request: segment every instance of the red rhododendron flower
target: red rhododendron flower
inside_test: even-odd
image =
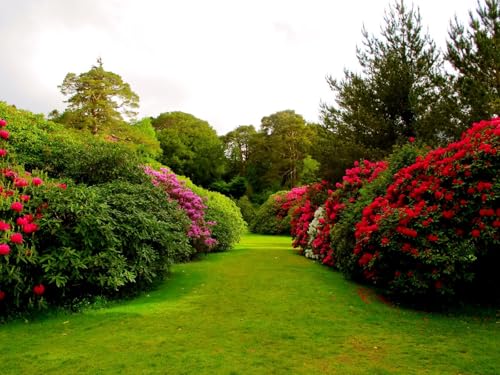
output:
[[[415,142],[415,137],[412,136],[408,138],[408,141],[411,143]]]
[[[3,221],[0,221],[0,231],[9,231],[11,228],[10,224]]]
[[[0,119],[0,127],[5,127],[7,124],[6,120],[2,119]]]
[[[5,298],[6,294],[4,291],[0,290],[0,301],[1,301]]]
[[[35,295],[40,296],[44,294],[45,290],[45,288],[43,284],[38,284],[40,285],[36,285],[33,287],[33,291]]]
[[[21,233],[16,233],[18,232],[11,234],[10,241],[13,243],[18,244],[22,244],[23,242],[23,237]]]
[[[443,284],[441,280],[437,280],[435,283],[435,288],[437,289],[441,289],[443,286]]]
[[[491,208],[483,208],[482,210],[481,208],[479,212],[480,216],[495,216],[495,211]]]
[[[373,256],[373,255],[369,253],[365,253],[359,260],[359,265],[362,266],[366,265],[367,264],[372,260]]]
[[[478,229],[473,229],[471,232],[472,237],[477,238],[480,236],[480,230]]]
[[[10,246],[7,244],[0,244],[0,255],[7,255],[9,254],[11,250],[10,251]]]
[[[24,202],[28,202],[30,200],[30,196],[28,195],[21,195],[20,198],[20,200]]]
[[[14,186],[18,188],[24,187],[28,186],[28,181],[26,179],[20,178],[15,178],[14,182]]]
[[[386,237],[383,237],[381,240],[381,244],[384,246],[388,245],[390,243],[390,239]]]
[[[2,138],[6,140],[9,138],[10,134],[8,131],[4,130],[0,130],[0,138]]]
[[[34,223],[27,223],[22,226],[22,229],[24,233],[29,234],[34,232],[38,230],[38,225]]]
[[[0,149],[0,157],[5,157],[7,155],[8,151],[4,149]]]
[[[23,204],[19,202],[13,202],[11,205],[11,209],[17,212],[21,212],[23,209]]]
[[[68,189],[67,188],[67,184],[63,183],[61,183],[57,185],[58,187],[64,190]]]
[[[34,177],[32,180],[32,184],[36,186],[38,186],[42,184],[43,184],[43,183],[42,179],[38,178],[39,177]]]
[[[432,242],[434,242],[438,241],[438,236],[434,234],[429,234],[427,237],[428,240]]]
[[[22,226],[29,223],[28,219],[25,217],[20,217],[16,219],[17,226],[18,225]]]

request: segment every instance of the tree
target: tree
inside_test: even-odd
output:
[[[264,117],[261,122],[261,131],[263,144],[261,141],[262,152],[255,151],[255,154],[260,154],[258,158],[267,158],[269,167],[266,173],[268,180],[277,180],[281,187],[291,188],[299,182],[302,162],[309,153],[312,142],[313,131],[307,126],[305,121],[302,116],[297,114],[291,110],[286,110]]]
[[[246,174],[247,164],[250,158],[252,143],[252,139],[256,136],[257,132],[253,125],[244,125],[236,128],[225,135],[221,138],[224,144],[224,152],[228,161],[229,173],[233,176],[245,176]]]
[[[455,17],[454,22],[450,23],[449,38],[447,45],[446,59],[450,62],[457,72],[455,79],[455,86],[463,113],[463,119],[466,126],[470,126],[471,122],[490,118],[495,115],[500,115],[500,6],[497,0],[485,0],[484,6],[478,4],[477,17],[469,11],[470,22],[467,30]]]
[[[215,131],[208,123],[189,114],[181,112],[172,112],[168,113],[163,113],[151,121],[157,132],[157,137],[159,141],[163,152],[162,163],[170,167],[175,173],[187,176],[196,184],[206,187],[220,178],[224,171],[225,167],[225,160],[222,142],[217,135]]]
[[[336,97],[336,106],[322,105],[323,124],[331,133],[331,139],[343,149],[340,154],[347,155],[353,150],[352,159],[347,161],[349,165],[361,149],[363,157],[378,158],[390,153],[393,145],[411,136],[416,136],[430,143],[438,142],[456,135],[456,120],[450,108],[450,91],[446,86],[446,81],[443,71],[443,62],[431,38],[422,32],[421,19],[418,8],[407,8],[402,0],[391,6],[385,16],[380,39],[370,34],[363,28],[362,33],[364,39],[362,48],[357,48],[357,57],[361,67],[361,74],[345,70],[345,78],[339,81],[329,76],[327,80]]]
[[[59,88],[62,94],[70,97],[65,101],[69,104],[66,113],[62,115],[62,119],[67,121],[71,125],[79,128],[90,129],[93,134],[97,134],[101,129],[107,125],[118,122],[123,121],[122,114],[130,118],[136,115],[134,109],[138,108],[139,98],[137,94],[132,91],[128,83],[123,82],[122,78],[118,75],[112,72],[105,71],[103,67],[102,60],[98,57],[97,65],[92,67],[89,71],[78,75],[74,73],[68,73]]]

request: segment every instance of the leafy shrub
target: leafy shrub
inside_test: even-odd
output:
[[[240,210],[236,203],[228,197],[217,192],[213,192],[194,185],[189,181],[188,185],[195,192],[204,199],[207,207],[205,216],[206,220],[215,223],[211,229],[213,237],[216,241],[213,251],[224,251],[228,250],[239,241],[242,234],[246,231],[247,227]]]
[[[63,126],[44,119],[43,115],[37,115],[27,111],[19,110],[0,101],[0,118],[5,118],[10,124],[11,131],[10,144],[10,150],[17,163],[24,166],[26,170],[44,170],[53,178],[70,178],[90,185],[109,182],[118,179],[122,179],[139,183],[145,180],[141,169],[137,167],[141,163],[141,158],[134,149],[123,143],[105,141],[88,134],[64,128]]]
[[[285,199],[287,192],[285,191],[281,191],[271,195],[258,209],[254,220],[251,224],[250,228],[252,232],[264,234],[286,234],[290,232],[290,218],[288,215],[288,210],[282,209],[282,204]]]
[[[149,184],[139,185],[121,181],[117,181],[112,183],[93,187],[81,185],[72,186],[66,190],[50,188],[36,198],[48,202],[36,237],[37,261],[40,273],[47,287],[47,298],[54,303],[60,303],[69,299],[98,295],[111,296],[120,296],[131,295],[150,286],[165,275],[169,266],[174,260],[185,259],[193,252],[185,235],[189,221],[175,203],[166,201],[162,191]]]
[[[498,230],[500,223],[499,190],[500,186],[497,150],[500,145],[500,119],[477,123],[462,136],[461,140],[430,152],[410,166],[402,169],[394,176],[392,184],[388,187],[385,195],[377,197],[372,203],[363,209],[361,220],[356,224],[354,253],[358,265],[368,280],[387,289],[394,294],[405,296],[444,296],[456,294],[466,284],[473,282],[477,275],[481,275],[481,281],[493,288],[499,283],[498,272],[490,265],[499,263],[500,257],[496,250],[500,244]]]
[[[236,204],[239,208],[241,212],[243,218],[247,224],[249,224],[253,222],[256,216],[257,210],[257,209],[247,196],[245,195],[236,201]]]

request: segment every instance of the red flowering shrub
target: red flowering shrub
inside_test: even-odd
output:
[[[498,150],[500,145],[500,118],[475,124],[463,134],[461,140],[430,152],[423,157],[418,157],[415,163],[397,172],[385,195],[378,197],[363,209],[361,219],[356,225],[353,255],[358,268],[368,280],[398,295],[420,296],[433,295],[452,295],[479,275],[483,279],[492,278],[497,272],[486,268],[500,259],[498,252],[492,251],[500,245],[498,229],[500,225],[499,190],[500,186]]]
[[[334,266],[336,259],[335,251],[331,244],[331,237],[330,235],[332,227],[337,223],[343,210],[357,200],[359,194],[359,190],[367,183],[372,182],[382,172],[387,169],[387,162],[383,161],[375,162],[365,160],[360,163],[356,161],[353,168],[346,170],[346,174],[343,178],[343,182],[336,184],[337,189],[330,193],[325,205],[325,209],[326,213],[324,221],[320,223],[316,237],[312,241],[312,247],[314,252],[320,254],[324,264],[330,266]]]
[[[303,250],[308,247],[309,239],[309,235],[308,233],[310,224],[313,219],[315,211],[324,203],[328,193],[327,182],[325,181],[319,183],[314,183],[306,187],[306,189],[300,201],[297,201],[296,207],[292,211],[290,214],[291,218],[291,234],[294,239],[293,243],[293,247],[299,247]]]
[[[306,199],[301,207],[296,210],[299,214],[295,228],[292,224],[292,236],[294,236],[294,246],[300,246],[304,249],[311,248],[315,259],[320,259],[325,264],[333,266],[335,262],[335,255],[331,245],[331,238],[330,233],[333,226],[338,220],[341,212],[347,205],[351,204],[356,200],[359,190],[365,183],[373,181],[379,174],[387,168],[387,162],[372,162],[365,160],[360,162],[356,162],[353,168],[347,170],[342,183],[337,183],[334,191],[325,189],[325,183],[311,190],[324,192],[322,198],[328,198],[320,204],[315,202],[311,204],[311,199]],[[318,220],[314,224],[314,228],[310,228],[315,212],[322,203],[324,208],[322,212],[316,214]]]

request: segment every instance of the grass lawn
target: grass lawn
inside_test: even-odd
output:
[[[297,255],[291,248],[289,238],[252,235],[246,235],[236,249],[230,252],[210,255],[197,262],[175,266],[169,279],[158,289],[136,299],[77,314],[63,314],[37,319],[31,322],[13,322],[0,327],[0,374],[297,374],[500,374],[500,318],[494,310],[450,315],[413,311],[391,306],[378,299],[370,290],[345,280],[339,274]]]

